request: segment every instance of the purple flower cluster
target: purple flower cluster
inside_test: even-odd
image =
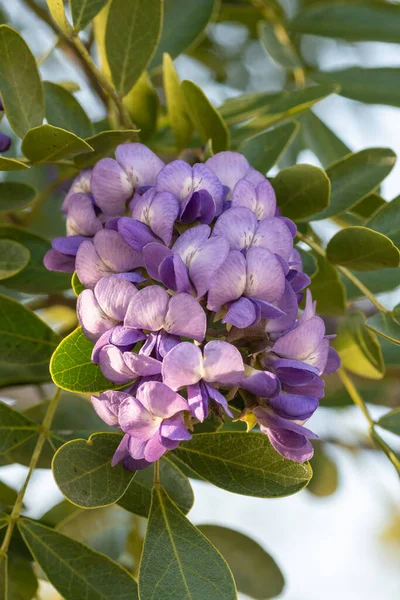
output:
[[[91,398],[96,411],[107,424],[120,427],[125,434],[113,460],[133,469],[143,468],[191,436],[194,423],[205,421],[211,410],[222,419],[225,413],[233,417],[227,398],[234,401],[239,417],[260,428],[281,455],[302,463],[314,454],[309,438],[317,437],[303,425],[316,409],[325,389],[321,374],[334,372],[339,366],[339,358],[330,345],[323,320],[315,315],[315,305],[308,290],[304,309],[299,316],[299,304],[310,279],[302,270],[302,259],[293,244],[297,226],[279,213],[272,184],[239,153],[221,152],[201,164],[190,165],[179,159],[166,165],[142,144],[123,144],[116,149],[116,159],[101,159],[92,170],[81,171],[62,204],[67,218],[67,237],[55,238],[44,262],[49,269],[70,272],[75,271],[86,289],[78,296],[78,318],[85,334],[94,344],[92,360],[100,365],[103,375],[125,391],[107,391]]]

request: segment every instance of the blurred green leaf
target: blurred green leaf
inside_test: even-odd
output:
[[[308,491],[314,495],[320,497],[326,497],[334,494],[337,489],[339,476],[337,467],[335,461],[325,452],[324,445],[314,441],[314,455],[310,461],[313,472],[313,476],[307,488]]]
[[[317,157],[324,168],[325,168],[351,152],[345,143],[322,121],[310,110],[304,112],[299,118],[301,125],[301,133],[306,145]]]
[[[375,190],[391,171],[396,163],[396,156],[392,150],[381,148],[370,148],[359,152],[346,156],[329,167],[326,172],[331,182],[331,198],[329,206],[323,211],[312,216],[312,220],[319,220],[334,216],[350,208]]]
[[[214,154],[215,153],[229,149],[229,132],[221,116],[217,110],[211,103],[201,89],[191,81],[186,80],[182,82],[181,88],[185,98],[188,113],[195,128],[204,143],[211,139]]]
[[[0,481],[0,506],[3,510],[6,507],[12,507],[17,499],[17,492],[4,483],[5,482]],[[7,524],[7,520],[3,521],[1,517],[1,512],[0,515],[0,529]]]
[[[400,345],[400,305],[396,306],[392,313],[377,313],[368,319],[366,323],[367,327],[373,331],[378,335],[383,337],[396,344]]]
[[[8,559],[7,555],[0,558],[0,600],[8,600],[8,567],[7,562],[8,564]]]
[[[78,31],[86,28],[94,17],[98,14],[103,7],[107,4],[108,0],[70,0],[71,13],[75,31]]]
[[[4,239],[0,239],[0,280],[6,279],[18,273],[29,263],[30,257],[29,250],[19,243],[11,240]]]
[[[124,495],[118,500],[118,504],[127,510],[143,517],[148,517],[150,511],[152,490],[154,479],[154,464],[147,468],[136,472],[136,474]],[[160,459],[160,478],[161,484],[169,495],[171,499],[184,514],[188,513],[192,506],[194,501],[193,491],[187,478],[174,463],[164,457]]]
[[[33,365],[29,366],[25,365],[11,365],[0,361],[0,388],[18,385],[42,383],[50,380],[50,376],[48,366],[48,364],[44,363],[40,365]]]
[[[382,379],[385,371],[381,348],[375,334],[368,329],[365,324],[365,318],[363,314],[357,311],[347,316],[339,325],[336,338],[333,343],[341,358],[343,367],[360,376],[369,379]]]
[[[378,209],[387,204],[387,202],[380,196],[376,193],[372,193],[359,202],[355,205],[351,207],[350,211],[351,215],[355,216],[363,222],[363,224],[367,224],[365,221],[371,218]],[[369,228],[374,229],[374,226]]]
[[[187,109],[179,78],[174,67],[171,57],[166,53],[163,54],[163,79],[166,98],[167,109],[170,123],[173,131],[178,149],[184,148],[187,144],[190,138],[193,128],[189,117],[187,113]]]
[[[0,455],[10,451],[29,438],[35,435],[38,430],[36,423],[14,410],[4,403],[0,401],[0,429],[1,433],[0,440]]]
[[[54,478],[63,495],[71,502],[77,506],[84,508],[97,508],[107,506],[116,502],[123,496],[136,472],[126,470],[121,463],[113,467],[111,463],[114,454],[122,439],[122,435],[111,433],[96,433],[91,436],[88,441],[81,439],[73,440],[63,445],[55,454],[52,466]]]
[[[38,523],[23,519],[18,522],[18,527],[24,539],[34,558],[56,590],[67,600],[102,600],[107,597],[116,600],[138,600],[137,584],[131,575],[124,569],[108,558],[65,536]]]
[[[311,284],[309,288],[313,298],[317,303],[318,313],[329,315],[343,315],[346,310],[346,293],[345,288],[339,276],[337,269],[322,257],[317,254],[314,255],[318,265],[318,270],[313,276],[311,280]]]
[[[400,95],[398,91],[398,83],[400,75],[400,69],[387,67],[373,68],[352,67],[347,69],[325,72],[313,72],[311,76],[316,81],[320,83],[335,83],[340,86],[340,90],[339,94],[351,99],[370,104],[382,104],[400,107]]]
[[[399,266],[400,256],[399,250],[395,247],[391,240],[385,236],[365,227],[357,226],[343,229],[334,235],[329,242],[327,248],[327,258],[331,263],[362,271],[376,270],[388,267],[395,268]]]
[[[377,424],[381,427],[390,432],[397,435],[400,435],[400,408],[397,408],[386,414],[377,421]]]
[[[19,137],[23,138],[31,128],[41,125],[45,115],[43,90],[35,59],[27,44],[17,31],[6,25],[0,25],[0,91],[5,111],[11,127]]]
[[[30,261],[23,271],[1,282],[6,287],[27,293],[36,293],[40,294],[49,293],[53,293],[70,288],[70,278],[68,274],[52,272],[48,271],[43,263],[44,256],[51,246],[49,242],[44,238],[31,231],[13,225],[0,224],[0,239],[8,239],[18,242],[28,249],[30,253]]]
[[[39,164],[45,162],[57,162],[58,160],[70,158],[86,152],[94,150],[87,142],[70,132],[52,125],[44,124],[29,131],[23,139],[21,148],[24,155],[34,163]]]
[[[225,432],[221,433],[198,434],[189,442],[182,442],[178,448],[171,455],[189,467],[202,478],[217,486],[232,492],[245,495],[268,498],[285,496],[293,494],[304,488],[311,477],[312,473],[308,463],[300,464],[285,459],[276,452],[264,434],[260,433]]]
[[[277,198],[278,205],[282,210],[283,215],[295,220],[309,220],[309,216],[325,208],[329,205],[330,195],[330,181],[325,171],[317,167],[304,164],[300,164],[282,170],[272,181]]]
[[[278,161],[287,148],[292,142],[299,131],[300,125],[295,122],[290,122],[250,138],[242,144],[239,150],[247,159],[252,166],[263,173],[267,173]]]
[[[98,393],[116,387],[102,375],[99,365],[92,362],[91,357],[93,345],[83,333],[80,327],[62,340],[53,355],[50,364],[50,370],[54,383],[59,387],[67,391],[85,393]]]
[[[389,5],[382,2],[370,2],[353,3],[349,2],[316,4],[299,13],[289,24],[290,29],[295,32],[344,39],[351,42],[364,41],[392,42],[399,43],[400,17],[400,8],[396,5]]]
[[[157,122],[160,102],[156,91],[147,72],[144,71],[136,83],[125,97],[123,101],[133,122],[140,130],[141,141],[145,141],[152,137],[157,128]]]
[[[396,246],[400,246],[400,195],[390,202],[383,204],[379,210],[372,215],[371,219],[367,221],[366,225],[370,228],[383,234],[390,238]]]
[[[9,181],[2,181],[0,184],[0,212],[11,211],[17,211],[29,205],[35,196],[36,190],[31,186],[24,183]]]
[[[147,66],[155,52],[161,34],[163,5],[162,0],[147,0],[145,6],[141,0],[112,0],[109,11],[105,37],[105,43],[107,58],[116,90],[122,96],[126,96]]]
[[[388,269],[381,269],[377,271],[363,272],[359,271],[354,273],[357,277],[372,293],[377,294],[395,289],[396,287],[400,286],[400,270],[398,269],[386,268]],[[350,281],[347,278],[343,277],[343,282],[344,282],[349,300],[353,300],[357,298],[363,297],[362,292]]]
[[[64,5],[64,0],[46,0],[49,10],[53,19],[60,29],[64,34],[69,35],[72,33],[72,28],[68,21],[66,17]]]
[[[203,31],[217,9],[217,0],[181,0],[164,0],[164,11],[162,29],[162,34],[155,54],[150,65],[151,69],[162,64],[163,54],[166,52],[174,59],[191,45],[194,45],[201,35]]]
[[[229,98],[219,107],[219,112],[228,125],[234,124],[245,120],[260,111],[268,108],[273,102],[281,100],[287,96],[290,92],[277,92],[273,93],[259,92],[252,92]]]
[[[141,600],[164,600],[168,598],[209,598],[215,600],[233,600],[237,598],[236,587],[230,570],[222,557],[197,528],[193,526],[180,511],[161,487],[158,485],[153,488],[152,502],[142,556],[139,575],[140,594]],[[153,560],[156,554],[158,560]]]
[[[30,600],[36,596],[38,585],[38,581],[35,574],[31,560],[15,552],[10,551],[8,558],[8,598],[5,600]]]
[[[0,171],[17,171],[29,169],[29,166],[22,162],[17,159],[8,158],[0,156]]]
[[[74,133],[81,138],[86,138],[92,135],[93,128],[90,120],[82,107],[73,95],[62,86],[45,80],[43,85],[45,94],[46,112],[46,118],[49,124],[65,129],[67,131]]]
[[[101,158],[112,156],[116,147],[120,144],[130,142],[136,137],[137,130],[114,130],[112,131],[103,131],[87,139],[86,141],[94,151],[85,153],[75,157],[74,161],[78,169],[84,168],[95,165]]]
[[[239,591],[256,600],[267,600],[281,594],[285,583],[282,573],[273,558],[257,543],[245,535],[234,530],[219,526],[205,524],[198,527],[207,538],[221,553],[230,567]]]
[[[286,36],[285,31],[282,27],[278,30],[281,35],[278,37],[277,32],[273,24],[266,21],[261,21],[258,26],[260,41],[267,54],[277,63],[284,68],[289,70],[301,67],[301,61],[290,41],[290,37]],[[286,38],[282,39],[283,35]]]

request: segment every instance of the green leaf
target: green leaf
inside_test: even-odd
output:
[[[16,159],[8,158],[4,157],[0,157],[0,171],[16,171],[29,169],[28,165]]]
[[[8,559],[7,555],[0,558],[0,600],[8,600],[8,569],[7,567]]]
[[[299,13],[290,23],[289,28],[295,32],[344,39],[351,42],[366,41],[390,42],[399,43],[400,17],[400,10],[398,6],[387,5],[382,2],[338,3],[331,2],[326,4],[316,4]]]
[[[64,0],[46,0],[49,10],[53,19],[63,33],[69,36],[72,34],[73,30],[66,17],[64,5]]]
[[[21,182],[3,181],[0,184],[0,212],[11,211],[16,211],[26,207],[31,203],[37,191],[30,185]]]
[[[46,118],[49,124],[59,127],[74,133],[78,136],[84,138],[91,136],[93,132],[93,128],[90,120],[81,105],[71,93],[62,86],[45,80],[44,87],[46,110]]]
[[[11,298],[0,294],[0,361],[12,364],[29,365],[44,363],[48,362],[60,339],[59,335],[55,333],[52,329],[30,310]]]
[[[43,383],[49,381],[50,379],[48,364],[34,365],[30,366],[22,365],[10,365],[6,363],[0,362],[0,388],[3,388],[16,385],[31,384]]]
[[[369,379],[382,379],[385,369],[381,349],[375,334],[365,326],[365,317],[361,312],[357,311],[347,316],[339,325],[336,338],[333,343],[341,358],[343,367],[356,374]]]
[[[34,558],[56,590],[67,600],[103,600],[108,597],[114,600],[138,600],[137,584],[131,575],[123,568],[108,558],[67,537],[40,524],[22,518],[18,523],[18,527],[24,539]]]
[[[229,132],[221,116],[217,110],[210,102],[202,90],[191,81],[186,80],[182,82],[181,88],[185,98],[188,113],[195,128],[204,143],[211,139],[212,143],[212,148],[214,153],[229,149]]]
[[[147,0],[145,6],[141,0],[112,0],[109,12],[105,37],[105,44],[107,57],[113,80],[117,91],[121,96],[125,96],[137,81],[142,73],[146,68],[154,54],[161,35],[163,6],[162,0]]]
[[[388,204],[383,198],[376,193],[372,193],[355,205],[351,207],[350,213],[365,224],[368,219],[371,219],[374,214],[382,207]],[[369,228],[374,229],[374,226]],[[347,218],[350,215],[346,215]]]
[[[5,239],[0,239],[0,280],[6,279],[20,272],[28,263],[30,259],[30,253],[26,248],[17,242]]]
[[[379,426],[392,433],[400,436],[400,408],[396,408],[383,416],[376,422]]]
[[[92,362],[91,357],[93,345],[86,337],[80,327],[63,339],[57,348],[52,357],[50,364],[50,372],[54,383],[59,387],[67,391],[85,393],[97,393],[116,387],[102,375],[99,365]]]
[[[47,270],[43,263],[44,256],[51,247],[50,243],[46,239],[31,231],[13,225],[0,224],[0,239],[5,239],[12,240],[21,244],[30,252],[30,261],[23,271],[1,282],[3,286],[23,292],[37,294],[53,293],[70,288],[70,278],[68,274],[51,272]]]
[[[321,169],[314,166],[304,164],[300,164],[282,170],[272,181],[273,186],[277,197],[277,201],[284,215],[296,221],[309,220],[309,216],[325,208],[329,205],[330,193],[330,181],[326,173]]]
[[[70,0],[71,13],[75,31],[79,31],[86,28],[92,20],[107,3],[108,0]]]
[[[396,306],[392,313],[377,313],[366,321],[367,327],[378,335],[383,337],[396,344],[400,345],[400,305]]]
[[[110,505],[118,501],[124,494],[136,472],[126,470],[121,463],[113,467],[111,463],[114,453],[122,439],[122,435],[111,433],[96,433],[91,436],[88,441],[81,439],[69,441],[59,449],[54,456],[52,467],[54,478],[63,495],[71,502],[77,506],[84,508],[97,508]]]
[[[87,139],[86,141],[94,151],[92,152],[86,152],[78,156],[73,160],[79,169],[95,165],[101,158],[112,156],[113,155],[115,148],[120,144],[132,141],[136,137],[137,130],[116,130],[112,131],[103,131]]]
[[[0,506],[3,510],[6,507],[13,507],[17,498],[17,492],[13,489],[6,485],[4,482],[0,481]],[[0,513],[0,529],[7,524],[7,519],[3,524],[2,518]]]
[[[169,120],[175,137],[177,148],[181,149],[186,146],[191,136],[192,130],[192,125],[189,117],[187,113],[187,109],[185,99],[181,89],[180,81],[169,54],[164,53],[163,58],[163,78],[166,101]]]
[[[45,162],[51,163],[63,159],[71,158],[77,155],[94,150],[87,142],[70,132],[52,125],[45,124],[30,130],[23,139],[21,148],[24,155],[34,163],[39,164]]]
[[[315,154],[323,166],[325,168],[351,152],[345,143],[322,121],[310,110],[303,113],[299,118],[301,125],[301,134],[307,147]]]
[[[330,262],[353,269],[363,271],[376,270],[388,267],[394,268],[399,266],[400,255],[399,251],[394,245],[390,239],[379,233],[365,227],[357,226],[355,227],[349,227],[338,232],[329,242],[327,248],[327,257]]]
[[[277,37],[275,28],[272,24],[266,21],[261,21],[258,25],[259,36],[261,44],[268,55],[279,65],[286,69],[291,70],[301,67],[301,61],[290,41],[289,37],[283,41]]]
[[[208,541],[199,530],[190,523],[161,487],[158,485],[153,488],[152,503],[140,567],[139,578],[140,600],[164,600],[169,597],[184,600],[205,600],[205,598],[215,600],[236,600],[237,596],[235,584],[229,568],[220,554]]]
[[[312,78],[321,83],[334,83],[340,86],[340,95],[344,96],[351,99],[370,104],[384,104],[400,107],[400,96],[398,92],[398,83],[400,75],[400,69],[387,67],[383,68],[369,68],[353,67],[347,69],[325,72],[312,72]]]
[[[140,134],[141,140],[145,141],[151,138],[157,129],[157,123],[160,103],[158,95],[147,72],[148,71],[144,71],[136,83],[124,98],[123,102],[132,120],[140,130]]]
[[[252,166],[263,173],[267,173],[278,161],[287,148],[292,142],[300,130],[300,124],[293,122],[289,122],[276,128],[257,135],[248,139],[245,143],[242,144],[239,150],[247,159]]]
[[[248,537],[237,531],[216,525],[205,524],[198,527],[201,531],[221,553],[227,562],[233,574],[239,592],[257,600],[265,600],[276,597],[282,592],[284,585],[284,578],[279,568],[273,558],[257,543]]]
[[[309,289],[313,296],[313,300],[317,301],[318,313],[329,315],[343,315],[346,311],[346,293],[344,285],[339,276],[337,269],[322,257],[316,254],[315,256],[318,266],[318,271],[313,275]]]
[[[0,401],[0,429],[1,433],[0,440],[0,455],[10,451],[22,443],[29,438],[35,435],[38,431],[36,423],[19,413],[15,411],[7,405]]]
[[[314,449],[315,450],[314,455],[310,461],[311,466],[313,470],[313,476],[306,490],[318,497],[326,497],[332,495],[337,489],[339,476],[336,464],[330,456],[325,451],[323,444],[313,441]]]
[[[329,206],[323,211],[311,217],[313,221],[334,216],[349,209],[378,188],[380,184],[392,170],[396,161],[396,156],[392,150],[381,148],[371,148],[346,156],[328,168],[326,172],[331,182],[331,198]]]
[[[377,271],[363,272],[359,271],[354,273],[357,277],[372,293],[377,294],[387,291],[391,291],[400,285],[400,270],[388,268],[386,269],[381,269]],[[342,278],[346,288],[348,299],[352,300],[363,297],[363,293],[349,280],[345,277]]]
[[[154,465],[145,469],[138,471],[129,486],[125,494],[119,499],[118,504],[127,510],[143,517],[148,517],[150,511],[152,491],[154,476]],[[172,500],[183,513],[187,514],[193,505],[194,499],[193,492],[188,479],[171,461],[164,457],[160,461],[160,480],[162,485]]]
[[[228,125],[232,125],[245,120],[263,110],[268,109],[275,101],[281,101],[289,96],[290,92],[277,92],[273,93],[259,92],[253,92],[230,98],[228,98],[219,109],[220,114]]]
[[[163,53],[167,52],[173,60],[190,46],[195,45],[199,38],[203,35],[203,31],[217,9],[217,0],[181,0],[164,0],[164,12],[162,30],[162,34],[155,54],[151,63],[150,69],[162,64]]]
[[[396,246],[400,246],[400,195],[390,202],[384,203],[378,211],[373,214],[366,224],[369,228],[379,232],[389,237]]]
[[[10,551],[8,559],[8,600],[30,600],[35,597],[38,589],[38,582],[33,567],[32,561],[16,552]]]
[[[35,59],[27,44],[17,31],[6,25],[0,25],[0,91],[5,111],[11,127],[19,137],[23,138],[31,128],[41,125],[45,114],[44,109],[44,99],[43,90]]]
[[[217,486],[232,492],[245,495],[268,498],[286,496],[297,492],[304,488],[310,480],[312,473],[308,463],[299,464],[281,457],[270,444],[266,435],[259,433],[225,432],[221,433],[198,434],[189,442],[183,442],[171,455],[186,465],[202,478]]]
[[[85,288],[85,286],[80,281],[76,271],[74,271],[71,281],[71,286],[74,292],[75,296],[79,296],[79,295]]]

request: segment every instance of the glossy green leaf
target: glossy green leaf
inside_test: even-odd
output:
[[[370,148],[359,152],[346,156],[328,168],[326,172],[331,182],[331,198],[329,206],[323,211],[311,217],[313,221],[334,216],[350,208],[374,191],[392,170],[396,161],[396,156],[392,150],[381,148]]]
[[[29,438],[35,435],[37,431],[37,425],[31,420],[11,408],[2,402],[0,402],[0,430],[1,434],[0,439],[0,455],[10,451]]]
[[[385,369],[381,349],[375,334],[366,327],[364,314],[357,311],[347,316],[340,324],[337,332],[337,336],[333,343],[341,358],[343,367],[356,374],[369,379],[382,379]]]
[[[378,335],[383,337],[396,344],[400,345],[400,304],[393,311],[392,313],[377,313],[368,319],[366,323],[367,327],[373,331]]]
[[[90,120],[82,107],[73,94],[60,85],[47,81],[43,84],[44,88],[46,108],[46,118],[49,124],[62,128],[73,133],[82,138],[90,137],[94,131]]]
[[[68,274],[52,272],[48,271],[44,265],[43,260],[46,253],[51,247],[50,243],[46,239],[31,231],[15,226],[4,224],[0,224],[0,239],[5,239],[12,240],[21,244],[29,250],[30,254],[30,261],[23,271],[7,279],[2,281],[2,285],[22,292],[36,294],[52,293],[70,288],[70,277]]]
[[[56,162],[59,160],[71,158],[80,154],[89,152],[93,150],[89,143],[70,132],[52,125],[46,124],[30,130],[23,139],[22,146],[22,153],[35,164]]]
[[[0,280],[6,279],[13,276],[21,271],[29,263],[30,257],[29,251],[19,243],[11,240],[4,239],[0,239]]]
[[[383,416],[376,422],[379,426],[392,433],[400,436],[400,408],[396,408]]]
[[[356,270],[365,271],[381,269],[387,267],[395,268],[399,266],[400,256],[399,250],[395,247],[391,240],[382,234],[379,233],[365,227],[349,227],[340,231],[332,237],[327,246],[327,257],[330,262]]]
[[[310,110],[303,113],[299,118],[301,125],[301,134],[307,147],[316,155],[324,168],[325,168],[351,152],[347,145],[322,121]]]
[[[235,584],[230,569],[214,546],[186,518],[161,487],[157,485],[153,488],[152,503],[140,567],[139,578],[140,600],[164,600],[168,597],[185,600],[202,600],[209,598],[215,600],[236,600],[237,596]]]
[[[304,164],[301,164],[281,170],[272,183],[277,197],[277,201],[284,215],[294,220],[308,220],[310,215],[321,210],[326,208],[329,204],[330,196],[330,180],[323,170],[314,166]]]
[[[127,571],[105,556],[90,549],[82,544],[38,523],[23,519],[18,522],[18,527],[27,545],[36,561],[52,584],[65,600],[103,600],[108,597],[114,600],[138,600],[137,583]]]
[[[256,542],[240,532],[220,526],[206,524],[198,527],[201,531],[221,553],[227,562],[232,572],[239,591],[256,600],[265,600],[276,597],[282,592],[284,585],[284,578],[279,568],[273,558]]]
[[[113,456],[122,438],[120,434],[106,433],[96,433],[91,436],[88,441],[81,439],[69,441],[59,449],[54,456],[52,467],[54,478],[63,495],[72,503],[83,508],[97,508],[113,504],[123,496],[129,485],[135,473],[125,469],[121,463],[113,467],[111,464]]]
[[[47,363],[60,340],[60,336],[56,333],[34,313],[16,301],[4,295],[0,295],[0,361],[12,364],[23,364],[30,365],[34,364]]]
[[[187,144],[191,135],[193,127],[187,112],[185,99],[181,89],[180,81],[169,54],[164,53],[163,58],[163,78],[169,121],[175,136],[176,144],[179,149],[184,148]]]
[[[28,165],[22,162],[17,159],[8,158],[0,156],[0,171],[17,171],[29,169]]]
[[[30,204],[35,196],[36,190],[30,185],[21,182],[3,181],[0,184],[0,212],[7,211],[16,211],[24,208]]]
[[[148,71],[144,71],[136,83],[124,98],[123,102],[132,120],[140,131],[140,137],[143,142],[150,139],[157,130],[157,123],[160,103],[158,95],[147,72]]]
[[[278,161],[287,148],[292,142],[299,131],[300,125],[295,122],[289,122],[276,128],[257,135],[248,139],[239,149],[239,150],[247,159],[252,166],[263,173],[267,173]]]
[[[361,2],[357,3],[345,2],[336,3],[332,1],[331,3],[319,3],[300,12],[290,23],[290,29],[295,32],[344,39],[351,42],[364,41],[392,42],[399,43],[400,18],[400,10],[398,6],[386,4],[382,2]]]
[[[181,88],[185,98],[188,113],[195,129],[205,144],[210,139],[212,142],[212,148],[214,153],[229,149],[229,132],[221,116],[217,110],[211,103],[201,89],[191,81],[186,80],[182,82]]]
[[[64,34],[69,35],[72,33],[72,28],[68,21],[66,17],[64,5],[64,0],[46,0],[49,10],[53,19],[60,29]]]
[[[314,449],[314,455],[310,461],[311,466],[313,470],[313,476],[306,490],[318,497],[326,497],[332,495],[337,490],[339,477],[338,470],[335,462],[325,451],[324,446],[320,443],[313,441]]]
[[[193,491],[187,478],[174,463],[164,457],[160,462],[160,478],[161,484],[171,499],[184,514],[188,513],[192,506],[194,501]],[[138,471],[129,486],[125,494],[119,499],[118,504],[127,510],[143,517],[148,517],[150,511],[152,491],[154,476],[154,465],[145,469]]]
[[[238,494],[268,498],[285,496],[298,492],[306,486],[312,475],[311,469],[307,463],[301,464],[295,463],[284,458],[277,454],[265,435],[261,433],[226,432],[222,433],[198,434],[189,442],[182,442],[178,448],[173,452],[173,456],[186,465],[201,477],[219,487]]]
[[[389,237],[396,246],[400,246],[400,195],[390,202],[384,203],[378,211],[374,213],[370,220],[368,220],[366,224],[369,228],[379,232]]]
[[[345,313],[346,309],[346,293],[344,285],[339,276],[337,269],[322,257],[316,254],[315,256],[318,266],[318,270],[311,279],[311,284],[309,288],[313,298],[317,303],[318,313],[329,315],[341,315]]]
[[[152,68],[162,64],[163,57],[163,53],[166,52],[174,59],[191,45],[195,44],[216,10],[217,4],[217,0],[181,0],[164,0],[164,12],[162,28],[162,34],[157,49],[150,66]]]
[[[142,0],[112,0],[108,17],[105,38],[106,53],[113,80],[117,91],[120,95],[125,96],[137,81],[142,73],[146,68],[155,52],[161,34],[163,6],[162,0],[146,0],[145,4]]]
[[[102,375],[99,365],[92,362],[91,357],[93,345],[86,337],[83,333],[80,327],[62,340],[53,355],[50,364],[50,370],[53,381],[59,387],[67,391],[85,393],[97,393],[114,388],[113,384]]]
[[[74,161],[78,168],[84,168],[95,165],[101,158],[108,157],[113,155],[116,147],[120,144],[133,141],[137,133],[137,130],[115,130],[113,131],[103,131],[87,139],[86,142],[92,147],[94,151],[89,153],[86,152],[76,157]]]
[[[77,271],[75,271],[72,276],[71,282],[71,286],[74,292],[75,296],[79,296],[79,295],[85,288],[85,287],[81,282],[76,272]]]
[[[78,31],[86,28],[92,20],[107,3],[108,0],[70,0],[71,13],[75,31]]]
[[[41,125],[44,117],[44,99],[43,90],[35,59],[28,46],[18,32],[6,25],[0,25],[0,92],[7,117],[12,128],[21,139],[32,128]]]
[[[351,99],[370,104],[382,104],[400,107],[400,97],[398,91],[398,83],[400,75],[400,69],[387,67],[373,68],[352,67],[347,69],[325,72],[312,72],[312,78],[320,83],[333,83],[340,86],[340,95],[344,96]]]
[[[289,36],[284,41],[277,36],[275,27],[270,23],[266,21],[261,21],[258,26],[259,36],[261,44],[269,56],[277,63],[284,68],[290,70],[301,67],[301,61],[290,41]]]

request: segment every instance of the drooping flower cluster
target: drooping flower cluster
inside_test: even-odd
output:
[[[225,151],[194,167],[179,159],[166,165],[142,144],[123,144],[116,149],[116,159],[101,159],[92,170],[84,170],[73,183],[62,205],[67,218],[67,237],[55,238],[44,262],[49,269],[76,273],[86,289],[78,296],[78,318],[85,334],[94,344],[92,359],[110,381],[123,387],[123,391],[106,391],[92,398],[94,409],[107,424],[120,427],[125,434],[113,462],[123,462],[128,469],[143,468],[190,437],[193,424],[204,421],[212,411],[222,419],[224,414],[233,415],[227,399],[232,400],[238,417],[258,426],[281,455],[302,463],[314,454],[309,438],[317,437],[303,425],[315,411],[325,391],[321,375],[337,370],[340,359],[330,345],[323,320],[315,314],[315,305],[308,290],[303,312],[298,307],[310,278],[302,271],[301,256],[293,246],[296,224],[280,215],[272,185],[263,175],[251,167],[243,155]]]

